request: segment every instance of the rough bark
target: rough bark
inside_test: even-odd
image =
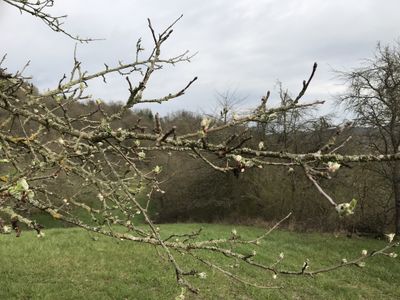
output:
[[[394,162],[393,167],[393,177],[392,179],[393,183],[393,187],[395,206],[395,226],[396,234],[400,235],[400,162]]]

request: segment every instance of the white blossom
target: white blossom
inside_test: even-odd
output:
[[[241,155],[235,155],[233,156],[234,160],[236,160],[237,162],[241,162],[243,158]]]
[[[340,216],[346,216],[354,214],[355,206],[356,208],[357,200],[355,199],[351,199],[353,200],[348,203],[342,203],[337,205],[336,208],[335,208],[339,215]]]
[[[341,165],[339,163],[335,162],[329,162],[327,163],[328,167],[328,171],[331,173],[332,173],[336,172],[339,169]]]
[[[201,122],[201,127],[204,128],[202,129],[206,131],[211,123],[211,119],[205,118],[203,118]]]
[[[157,165],[154,169],[155,170],[153,170],[155,174],[157,174],[161,173],[161,167]]]
[[[146,156],[145,152],[142,151],[138,153],[139,160],[140,159],[144,159]]]
[[[25,191],[28,191],[29,190],[29,186],[25,178],[21,178],[18,182],[17,184],[21,186],[20,187]]]
[[[12,231],[11,227],[6,225],[7,226],[3,226],[3,232],[6,234],[11,233],[11,229]]]
[[[245,166],[250,168],[254,166],[254,162],[250,160],[246,160],[244,163]]]
[[[104,196],[100,193],[98,193],[97,198],[101,201],[105,200],[104,199]]]
[[[387,237],[389,243],[391,243],[393,240],[395,236],[395,233],[389,233],[391,234],[386,234],[386,238]]]
[[[360,262],[356,265],[362,268],[366,266],[366,263],[364,262]]]

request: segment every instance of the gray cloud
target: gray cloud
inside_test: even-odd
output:
[[[214,106],[216,90],[237,89],[240,95],[247,96],[246,105],[255,105],[267,89],[273,89],[278,78],[294,93],[300,88],[302,80],[308,76],[314,61],[319,62],[319,69],[306,99],[323,98],[332,99],[335,94],[343,88],[333,76],[331,69],[349,69],[359,64],[361,58],[370,57],[378,40],[388,43],[399,37],[397,14],[400,4],[397,0],[375,1],[340,0],[332,1],[305,0],[213,1],[122,1],[71,0],[55,2],[54,14],[69,14],[64,28],[81,36],[105,38],[105,40],[78,46],[78,55],[88,70],[93,71],[102,67],[104,62],[110,65],[132,59],[137,38],[142,37],[145,46],[151,47],[151,38],[147,29],[146,17],[150,17],[155,27],[162,29],[183,12],[184,17],[177,25],[173,36],[167,45],[164,55],[173,55],[188,49],[199,52],[192,63],[168,67],[155,76],[148,92],[149,96],[161,95],[178,89],[195,76],[199,76],[199,80],[185,96],[166,105],[154,107],[163,113],[179,109],[198,110]],[[8,53],[7,64],[11,70],[19,69],[28,59],[32,61],[29,72],[34,78],[34,82],[42,90],[54,86],[62,75],[71,69],[74,42],[49,30],[45,25],[29,16],[24,15],[3,4],[0,8],[0,25],[3,29],[0,39],[0,54]],[[127,98],[127,87],[123,80],[110,78],[109,84],[94,83],[91,93],[108,100],[122,100]]]

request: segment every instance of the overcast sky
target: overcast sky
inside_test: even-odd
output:
[[[164,54],[169,55],[178,54],[186,50],[198,53],[190,64],[186,63],[167,68],[155,76],[146,95],[151,96],[160,96],[179,89],[195,76],[200,78],[184,96],[165,105],[156,105],[151,108],[164,114],[179,109],[210,112],[215,106],[217,91],[237,90],[237,97],[247,97],[241,108],[255,106],[268,89],[272,91],[272,100],[277,99],[276,84],[278,78],[294,94],[299,91],[303,79],[308,77],[314,61],[319,65],[315,78],[303,101],[325,98],[328,102],[323,111],[328,113],[335,95],[343,90],[343,86],[335,77],[333,69],[348,70],[359,65],[362,58],[372,57],[377,42],[391,43],[400,37],[400,1],[396,0],[246,0],[189,1],[185,0],[156,1],[116,0],[112,1],[98,0],[56,0],[56,5],[50,12],[69,15],[65,22],[65,29],[74,34],[85,37],[102,38],[106,40],[78,45],[78,56],[86,70],[93,71],[101,69],[104,63],[111,65],[132,60],[135,54],[135,45],[138,38],[143,37],[143,47],[150,49],[151,42],[146,19],[151,18],[155,28],[161,30],[180,15],[184,15],[183,19],[176,25],[174,34],[168,42]],[[33,76],[33,82],[42,90],[54,87],[62,76],[70,71],[73,59],[74,41],[49,29],[41,22],[28,15],[23,15],[0,0],[0,55],[8,53],[6,65],[10,71],[19,70],[29,59],[31,63],[26,74]],[[128,99],[127,82],[118,78],[106,84],[95,82],[90,92],[96,96],[112,101]]]

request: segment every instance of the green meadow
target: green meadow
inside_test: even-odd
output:
[[[25,231],[19,239],[12,235],[0,235],[0,299],[173,299],[180,294],[181,289],[176,283],[173,269],[164,257],[158,256],[162,251],[151,246],[94,235],[77,228],[58,228],[46,230],[44,238],[37,238],[33,232]],[[186,299],[400,299],[400,259],[377,256],[366,261],[366,266],[362,268],[356,267],[344,268],[312,277],[306,276],[279,276],[274,280],[271,273],[250,267],[217,254],[201,253],[206,259],[212,260],[231,271],[259,284],[279,286],[279,289],[259,289],[236,282],[202,264],[190,260],[185,256],[175,253],[180,263],[206,273],[207,279],[193,278],[192,283],[201,290],[199,295],[186,293]],[[254,246],[257,253],[255,260],[269,264],[283,251],[282,268],[299,270],[306,259],[310,260],[310,269],[316,269],[340,262],[344,258],[350,259],[359,256],[363,249],[374,250],[384,247],[385,241],[361,238],[336,237],[332,234],[310,233],[296,233],[278,229],[272,233],[258,246]],[[201,238],[228,237],[234,226],[209,224],[169,224],[160,226],[162,234],[167,235],[173,233],[186,232],[204,227]],[[234,227],[240,236],[253,237],[263,232],[260,228],[241,226]]]

